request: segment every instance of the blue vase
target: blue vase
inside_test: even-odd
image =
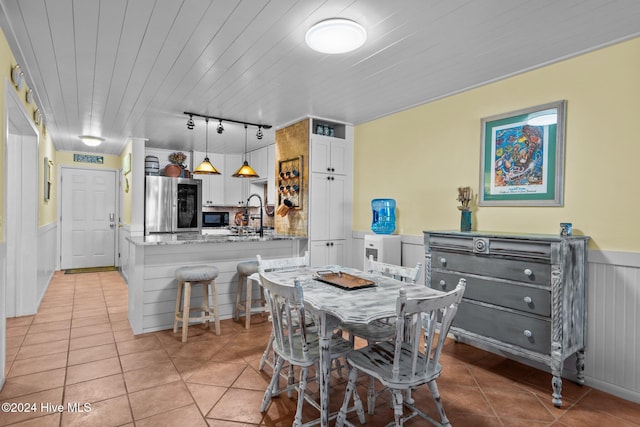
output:
[[[464,232],[471,231],[472,226],[471,219],[471,211],[461,211],[460,230],[460,231]]]

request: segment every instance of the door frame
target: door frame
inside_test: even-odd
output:
[[[58,220],[57,235],[57,241],[58,255],[56,262],[58,271],[61,269],[62,253],[62,195],[63,197],[62,181],[63,169],[69,169],[80,170],[113,172],[114,176],[113,185],[114,183],[114,204],[115,202],[114,212],[116,215],[116,222],[114,237],[114,266],[119,266],[119,230],[117,218],[120,207],[120,198],[118,194],[120,190],[119,169],[114,168],[90,167],[79,165],[59,164],[57,172],[57,183],[59,190],[57,193],[57,216]]]
[[[9,248],[9,243],[17,244],[18,248],[15,264],[12,268],[17,271],[15,276],[24,279],[20,266],[29,264],[28,285],[15,286],[15,315],[34,314],[37,307],[36,299],[38,262],[37,255],[33,253],[33,246],[37,245],[39,214],[38,192],[39,174],[39,166],[38,162],[40,141],[40,134],[11,82],[5,77],[3,130],[4,134],[4,155],[5,159],[4,176],[4,204],[2,214],[4,218],[2,222],[5,250],[1,260],[0,271],[1,275],[0,282],[0,386],[4,384],[5,378],[6,344],[6,312],[8,277],[8,253],[15,248]],[[36,187],[25,189],[32,194],[33,199],[29,203],[35,212],[32,221],[25,223],[21,214],[15,217],[8,215],[9,195],[15,193],[11,191],[11,187],[16,185],[16,180],[20,180],[21,190],[23,181],[23,173],[18,177],[15,172],[16,168],[24,169],[23,150],[20,151],[21,159],[21,165],[16,165],[10,162],[9,154],[20,147],[14,143],[14,135],[20,137],[20,144],[34,144],[32,158],[26,160],[31,167],[35,167],[36,173],[26,173],[27,181],[26,187]],[[19,239],[14,243],[7,233],[7,228],[24,230],[28,226],[27,235],[20,233]],[[26,240],[34,240],[27,243],[31,245],[27,255],[25,255]],[[12,131],[11,122],[18,124],[19,128]],[[26,302],[33,305],[31,307],[25,306]],[[21,198],[20,209],[24,206]]]

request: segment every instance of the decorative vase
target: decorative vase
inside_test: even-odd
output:
[[[460,231],[464,232],[471,231],[472,226],[471,217],[471,211],[467,210],[462,210],[461,213],[460,227]]]
[[[182,173],[182,169],[179,164],[170,163],[165,166],[165,175],[169,177],[180,177]]]

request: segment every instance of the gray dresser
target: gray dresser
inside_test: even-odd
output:
[[[577,353],[577,379],[581,385],[584,381],[584,349],[586,342],[586,303],[587,246],[589,237],[583,236],[564,237],[551,235],[511,234],[445,231],[424,231],[426,280],[428,286],[442,290],[453,290],[461,276],[468,280],[464,296],[450,331],[456,338],[505,355],[513,355],[548,365],[552,371],[553,405],[561,407],[562,371],[565,358]]]

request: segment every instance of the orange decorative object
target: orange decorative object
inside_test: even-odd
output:
[[[165,166],[165,175],[169,177],[180,177],[182,173],[182,169],[179,165],[171,163]]]

